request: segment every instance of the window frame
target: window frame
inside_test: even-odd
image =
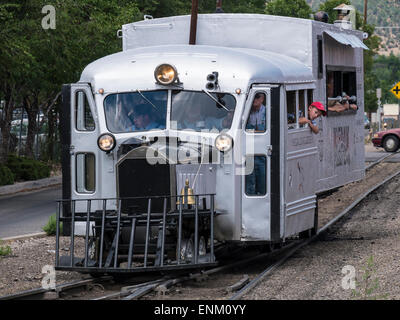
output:
[[[301,129],[308,128],[308,125],[300,126],[299,121],[299,113],[300,109],[299,107],[300,93],[298,92],[302,91],[304,92],[303,96],[304,100],[304,117],[308,118],[308,106],[312,103],[314,95],[314,90],[316,89],[308,88],[300,88],[298,89],[289,90],[287,89],[285,90],[286,116],[286,123],[287,129],[288,131],[297,130]],[[288,92],[292,92],[294,91],[295,93],[296,115],[296,121],[295,126],[290,128],[289,126],[288,119],[288,107],[287,102],[288,104],[287,94]],[[311,91],[311,101],[307,101],[309,100],[309,91]]]
[[[325,75],[326,73],[325,82],[325,102],[327,110],[327,116],[337,116],[344,115],[353,114],[357,113],[357,110],[351,110],[353,109],[343,111],[341,112],[329,111],[328,109],[328,105],[329,101],[328,98],[328,73],[331,72],[340,72],[340,96],[344,90],[343,85],[344,81],[343,80],[343,74],[346,73],[353,73],[354,75],[355,87],[354,85],[355,90],[355,94],[354,94],[357,98],[357,84],[358,86],[357,77],[357,68],[352,66],[327,65],[325,67]],[[348,92],[348,90],[347,89],[345,92],[350,95],[352,94]],[[335,78],[334,80],[334,86],[335,84]]]
[[[158,130],[163,131],[170,128],[168,128],[169,122],[168,118],[170,110],[170,104],[171,96],[170,98],[171,91],[172,90],[168,89],[163,88],[163,89],[141,90],[140,92],[143,94],[147,92],[163,91],[167,93],[167,100],[165,118],[166,119],[165,124],[165,128],[160,128],[148,130],[126,131],[112,131],[109,127],[109,123],[110,119],[107,118],[106,103],[107,98],[113,95],[120,94],[127,94],[138,93],[138,91],[133,91],[115,92],[111,92],[105,96],[102,102],[104,115],[104,119],[107,130],[111,133],[115,134],[136,133],[140,133],[154,131]]]
[[[75,192],[79,194],[94,194],[96,191],[96,176],[97,172],[96,167],[96,156],[94,152],[77,152],[75,155]],[[93,155],[94,172],[93,177],[93,185],[94,189],[93,190],[89,190],[87,189],[86,176],[87,172],[86,167],[86,155],[89,155],[87,154]],[[84,165],[83,171],[84,179],[83,187],[84,191],[79,191],[78,186],[78,156],[81,156],[79,155],[84,155],[83,163]]]
[[[173,91],[177,89],[169,89],[168,104],[167,116],[168,118],[167,120],[168,124],[167,128],[170,129],[170,125],[173,120],[172,121],[173,107]],[[235,117],[238,105],[238,101],[236,96],[234,93],[230,92],[218,92],[210,91],[208,92],[212,95],[213,93],[217,94],[218,93],[227,94],[234,98],[235,104],[233,111],[234,115],[230,126],[229,128],[224,128],[219,132],[231,130],[234,123],[233,119]],[[200,90],[178,90],[181,92],[188,92],[201,93],[205,95],[207,94]],[[192,131],[192,129],[179,129],[175,128],[171,130],[181,131]],[[203,131],[199,131],[195,130],[192,132],[196,132],[198,133]],[[207,129],[205,130],[209,130],[211,129]],[[207,97],[210,99],[212,98]]]
[[[96,125],[94,116],[92,111],[90,107],[89,97],[87,95],[86,91],[82,89],[79,89],[75,91],[74,98],[74,114],[75,130],[79,132],[94,132],[96,129]],[[78,124],[81,122],[81,119],[79,118],[81,110],[80,111],[78,107],[79,101],[79,93],[83,93],[84,97],[84,114],[83,125],[86,129],[79,128]],[[91,129],[87,129],[86,126],[86,106],[87,106],[91,116],[93,124],[93,128]]]
[[[268,168],[268,165],[267,156],[263,154],[254,154],[252,155],[246,155],[246,160],[251,157],[253,158],[253,164],[254,166],[256,156],[257,157],[262,157],[264,158],[265,170],[264,183],[265,181],[265,193],[263,194],[248,194],[247,191],[247,182],[248,178],[251,174],[244,175],[244,194],[248,197],[254,198],[259,197],[264,197],[269,194],[267,176],[268,176],[267,172]],[[255,165],[253,168],[253,172],[255,169]]]
[[[261,90],[256,90],[258,91],[255,91],[250,109],[248,112],[247,119],[244,124],[244,131],[248,134],[256,134],[260,135],[264,134],[269,131],[269,128],[267,128],[267,108],[265,104],[267,97],[265,92]],[[251,114],[251,110],[255,97],[259,92],[264,95],[265,116],[265,122],[266,122],[264,131],[256,131],[253,129],[248,129],[246,128]]]

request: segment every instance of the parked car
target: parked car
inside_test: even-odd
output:
[[[395,128],[393,129],[377,132],[373,135],[372,142],[375,147],[382,147],[384,148],[386,152],[395,152],[399,149],[400,145],[400,128]]]

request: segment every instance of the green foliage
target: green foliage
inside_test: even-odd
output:
[[[155,18],[177,15],[186,15],[191,13],[192,2],[185,0],[136,0],[134,2],[139,9],[142,15],[146,14],[151,15]],[[265,0],[223,0],[223,11],[226,13],[264,13],[265,7]],[[214,13],[216,9],[216,0],[199,0],[199,13]]]
[[[312,12],[311,7],[307,4],[306,0],[274,0],[267,2],[265,13],[272,15],[285,16],[309,19]]]
[[[46,225],[42,228],[45,233],[49,236],[57,234],[56,233],[56,215],[54,214],[50,216],[48,221]],[[60,222],[60,233],[62,233],[62,222]]]
[[[9,247],[11,246],[7,246],[3,245],[3,241],[0,240],[0,257],[2,256],[6,256],[11,254],[12,252],[11,248]]]
[[[35,180],[45,178],[50,176],[50,172],[51,170],[50,166],[40,161],[35,160],[24,157],[18,157],[14,155],[9,155],[6,165],[13,173],[15,177],[15,180],[20,181],[24,181]]]
[[[379,279],[375,275],[377,271],[373,258],[373,256],[370,256],[367,261],[365,265],[362,269],[363,273],[362,277],[360,281],[356,281],[356,288],[352,292],[352,297],[356,299],[369,300],[383,299],[387,299],[388,295],[386,294],[380,295],[376,295],[376,291],[380,289],[379,283]]]
[[[14,182],[14,176],[12,172],[7,166],[3,165],[0,164],[0,186],[5,185],[13,184]]]
[[[396,83],[400,81],[400,57],[392,54],[389,56],[379,56],[374,60],[374,64],[373,68],[372,73],[377,82],[376,86],[382,88],[382,97],[381,99],[382,103],[399,103],[400,101],[389,91]]]

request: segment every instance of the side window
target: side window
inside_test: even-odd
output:
[[[75,95],[75,117],[76,129],[80,131],[94,131],[95,129],[95,125],[94,120],[92,115],[87,97],[84,91],[77,91]]]
[[[267,193],[266,186],[266,156],[260,156],[256,155],[254,156],[248,156],[246,160],[246,166],[249,166],[253,165],[253,169],[251,173],[245,176],[245,191],[246,195],[251,196],[262,196]]]
[[[298,93],[298,97],[299,115],[299,119],[300,117],[304,117],[308,116],[306,114],[307,103],[306,98],[306,90],[299,90]],[[306,126],[304,125],[299,124],[300,128],[302,128]]]
[[[76,191],[79,193],[93,193],[95,190],[95,158],[94,154],[90,153],[78,153],[76,156]]]
[[[286,98],[287,104],[287,117],[288,129],[295,129],[297,126],[297,121],[296,102],[296,91],[287,91],[287,100]]]
[[[321,79],[323,78],[323,49],[322,36],[318,36],[317,38],[318,56],[318,78]]]
[[[266,108],[265,104],[266,98],[265,93],[257,92],[255,95],[251,109],[249,115],[246,125],[246,132],[261,133],[266,131]]]
[[[308,89],[307,92],[307,101],[306,103],[307,109],[309,105],[314,101],[313,96],[313,91],[312,89]]]
[[[341,112],[349,109],[357,110],[357,92],[356,71],[341,71],[339,67],[330,67],[331,69],[327,68],[326,89],[328,111],[332,111]],[[348,106],[349,103],[350,108]]]

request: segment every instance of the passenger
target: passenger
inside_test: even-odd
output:
[[[322,103],[320,102],[313,102],[308,108],[308,118],[303,117],[299,118],[299,124],[301,125],[308,124],[313,133],[317,134],[318,132],[319,134],[319,129],[316,124],[316,119],[322,115],[324,116],[326,115],[326,111]]]
[[[160,125],[156,120],[153,109],[151,106],[143,105],[145,104],[141,104],[134,107],[134,118],[133,120],[134,124],[132,128],[133,131],[140,131],[156,129],[158,128],[163,129],[165,128],[165,125]]]
[[[328,104],[328,110],[331,111],[338,112],[342,112],[346,110],[352,109],[353,110],[358,110],[358,106],[356,104],[352,103],[351,102],[350,98],[348,95],[344,94],[343,98],[342,103],[336,100],[337,101],[332,101],[329,103]]]
[[[338,112],[342,112],[350,109],[354,110],[358,110],[358,106],[357,105],[353,103],[349,103],[350,99],[350,98],[344,91],[342,97],[344,98],[342,98],[343,103],[337,100],[328,100],[328,106],[327,106],[329,111]],[[329,73],[328,75],[327,84],[327,92],[328,98],[334,98],[334,77],[333,73]]]
[[[264,132],[266,129],[266,108],[264,104],[264,98],[266,96],[262,93],[257,93],[255,96],[246,127],[246,130],[253,130],[256,132]]]
[[[266,192],[266,164],[265,157],[261,156],[254,156],[254,168],[251,174],[246,176],[246,194],[251,195],[264,195]],[[257,132],[264,132],[266,129],[266,108],[264,104],[265,96],[263,93],[256,93],[249,116],[246,127],[246,130]]]

